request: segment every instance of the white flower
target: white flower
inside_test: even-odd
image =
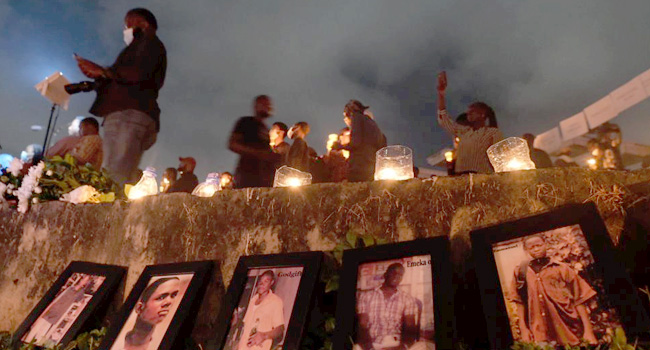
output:
[[[34,189],[34,193],[39,194],[43,193],[42,192],[42,191],[41,187],[38,187],[38,186]]]
[[[38,198],[34,197],[33,199],[32,197],[32,202],[33,204],[37,204],[39,202]]]
[[[33,166],[29,169],[28,174],[23,178],[21,186],[15,193],[16,197],[18,197],[18,211],[25,214],[28,208],[30,199],[35,188],[37,188],[39,180],[43,173],[44,164],[41,160],[37,165]]]
[[[6,193],[9,195],[12,195],[13,194],[13,190],[11,189],[7,189]]]
[[[50,177],[54,175],[52,174],[54,174],[52,170],[48,170],[46,173],[47,176]]]
[[[14,188],[14,185],[12,184],[10,184],[6,187],[10,190]]]
[[[18,177],[19,176],[24,164],[23,161],[18,158],[14,158],[10,164],[8,168],[8,170],[14,177]]]

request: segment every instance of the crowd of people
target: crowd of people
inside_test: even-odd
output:
[[[120,185],[137,182],[142,171],[138,169],[142,154],[155,143],[160,127],[160,109],[158,105],[158,94],[164,83],[167,65],[166,48],[156,34],[158,26],[156,18],[149,10],[138,8],[128,11],[125,17],[124,39],[126,46],[111,66],[104,67],[82,57],[75,55],[79,68],[84,75],[95,80],[97,97],[89,112],[103,120],[104,140],[99,135],[100,124],[91,116],[81,121],[80,134],[62,139],[46,152],[45,157],[70,154],[81,163],[104,169]],[[343,121],[346,125],[328,145],[327,153],[319,156],[307,141],[311,126],[302,120],[289,127],[284,122],[274,122],[269,129],[266,123],[273,115],[273,101],[267,94],[254,97],[252,115],[239,118],[236,122],[227,143],[229,149],[240,156],[234,174],[222,173],[222,188],[272,187],[275,170],[284,165],[312,174],[314,182],[373,181],[376,152],[387,145],[387,140],[367,106],[356,100],[351,100],[343,107]],[[455,146],[453,161],[449,163],[450,174],[491,173],[493,169],[486,154],[488,147],[503,139],[494,111],[488,104],[478,101],[469,104],[466,111],[452,121],[446,107],[447,76],[443,71],[437,78],[438,106],[437,118],[439,125],[451,135]],[[164,171],[162,190],[166,192],[190,192],[199,183],[194,171],[197,161],[191,157],[182,157],[178,168],[169,168]],[[538,168],[553,166],[547,153],[533,147],[534,135],[525,133],[533,160]]]

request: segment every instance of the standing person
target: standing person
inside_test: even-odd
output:
[[[376,152],[387,145],[386,138],[379,128],[376,122],[364,112],[369,108],[357,100],[350,100],[346,105],[343,113],[344,117],[344,121],[350,129],[350,143],[346,146],[340,146],[341,149],[350,151],[350,156],[348,160],[348,180],[352,182],[370,181],[374,181],[374,176],[376,157]]]
[[[389,265],[384,274],[384,283],[378,288],[361,295],[357,304],[357,313],[360,332],[358,342],[364,350],[374,349],[376,344],[384,344],[384,348],[389,348],[388,343],[397,343],[397,346],[391,345],[389,349],[400,350],[412,345],[417,339],[419,332],[416,322],[418,310],[416,299],[405,292],[398,289],[406,270],[400,262]]]
[[[250,300],[243,321],[243,332],[238,346],[238,350],[270,350],[274,343],[279,343],[283,338],[285,326],[284,317],[283,303],[282,299],[275,294],[272,289],[276,281],[275,273],[271,270],[266,270],[259,278],[256,293]]]
[[[289,132],[289,135],[293,142],[288,151],[285,163],[287,166],[306,172],[310,172],[310,165],[312,157],[310,154],[310,148],[304,138],[310,133],[310,125],[303,121],[293,125]]]
[[[492,173],[493,169],[490,163],[486,152],[489,147],[495,143],[503,139],[503,137],[497,126],[496,117],[492,108],[483,102],[475,102],[469,105],[467,111],[467,120],[468,126],[453,122],[449,117],[446,108],[446,95],[447,81],[446,72],[441,72],[438,77],[438,123],[454,137],[459,137],[456,153],[455,174],[472,173]]]
[[[240,158],[235,171],[235,188],[260,187],[271,187],[273,183],[275,164],[281,161],[281,156],[273,152],[270,145],[269,130],[264,121],[272,115],[273,109],[271,98],[265,95],[259,95],[254,100],[254,116],[243,117],[238,120],[231,134],[229,141],[229,149],[234,152],[239,154]]]
[[[196,166],[196,160],[192,157],[180,157],[179,159],[180,163],[178,169],[180,175],[178,179],[171,185],[167,193],[181,192],[192,193],[193,190],[199,183],[198,179],[194,173],[193,173]]]
[[[97,97],[89,112],[104,119],[104,145],[103,166],[117,183],[123,185],[128,182],[137,180],[135,173],[143,153],[155,143],[160,126],[160,111],[157,101],[159,91],[163,85],[167,67],[166,49],[156,34],[158,26],[156,18],[148,9],[136,8],[127,12],[125,19],[124,40],[127,46],[119,55],[112,66],[104,67],[75,55],[80,70],[88,77],[97,80]]]
[[[124,350],[147,350],[153,338],[152,338],[156,325],[160,324],[170,313],[180,292],[180,280],[176,277],[165,277],[152,282],[143,292],[134,309],[137,315],[135,323],[133,327],[124,337]]]
[[[534,162],[537,169],[553,167],[552,161],[548,154],[544,151],[540,149],[534,147],[535,134],[527,133],[521,136],[527,142],[531,159]]]
[[[286,154],[289,152],[290,146],[285,140],[286,135],[287,137],[288,128],[286,124],[282,122],[275,122],[272,126],[269,133],[271,147],[274,152],[281,155],[281,156],[286,157]]]
[[[547,255],[547,246],[543,235],[532,235],[524,238],[523,243],[524,249],[532,259],[515,268],[512,282],[509,287],[508,300],[515,303],[521,340],[527,342],[555,342],[559,345],[577,345],[581,342],[581,338],[592,344],[597,343],[585,303],[597,294],[583,278],[567,264],[551,260]]]

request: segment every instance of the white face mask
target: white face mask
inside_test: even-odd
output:
[[[127,46],[130,45],[134,38],[133,29],[134,28],[128,28],[123,30],[123,39]]]

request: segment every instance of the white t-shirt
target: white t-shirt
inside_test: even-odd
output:
[[[267,339],[259,346],[248,347],[247,344],[251,332],[255,327],[257,332],[268,332],[277,327],[284,325],[283,302],[281,298],[276,295],[271,290],[258,306],[256,303],[259,298],[259,294],[255,294],[250,301],[245,315],[243,320],[244,324],[244,330],[241,337],[238,348],[240,350],[269,350],[273,343],[272,339]]]

